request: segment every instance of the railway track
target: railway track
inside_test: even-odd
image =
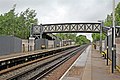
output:
[[[44,57],[52,55],[65,50],[76,47],[79,45],[74,46],[76,45],[72,45],[70,46],[60,47],[52,49],[39,50],[35,51],[31,51],[27,53],[17,53],[20,55],[14,55],[14,54],[2,56],[0,56],[0,72],[3,70],[10,68],[14,66],[18,65],[31,61]]]
[[[76,53],[85,47],[86,46],[82,46],[80,47],[69,49],[65,51],[60,52],[56,54],[51,55],[43,58],[32,61],[24,64],[18,65],[17,66],[13,67],[13,69],[7,71],[7,73],[5,73],[1,74],[0,79],[5,80],[38,80],[40,79],[53,70],[62,64],[76,54],[78,54]]]

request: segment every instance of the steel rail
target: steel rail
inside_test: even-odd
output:
[[[17,72],[18,70],[22,71],[20,69],[25,67],[36,63],[40,61],[41,61],[41,62],[45,60],[56,56],[61,54],[61,56],[63,52],[64,54],[66,51],[70,51],[75,48],[70,48],[72,49],[68,49],[64,51],[58,53],[48,56],[35,60],[22,64],[18,65],[8,69],[1,71],[0,72],[0,76],[5,75],[7,75],[11,73],[16,71]],[[12,75],[10,77],[6,76],[5,80],[10,78]],[[13,73],[16,75],[18,74]],[[1,80],[1,76],[0,78]]]
[[[19,80],[17,79],[22,80],[25,78],[21,76],[25,75],[24,76],[26,75],[29,76],[28,74],[30,74],[34,73],[36,70],[41,72],[35,72],[37,73],[27,78],[26,79],[30,78],[28,79],[31,80],[36,79],[36,80],[41,78],[53,70],[57,67],[62,64],[73,56],[80,50],[81,50],[85,47],[87,46],[81,46],[83,47],[76,48],[72,50],[70,50],[64,54],[57,57],[52,60],[51,60],[39,65],[39,66],[33,68],[29,70],[29,68],[27,71],[23,72],[22,73],[11,77],[12,78],[6,79],[9,80]],[[45,70],[44,67],[47,66],[47,67]]]

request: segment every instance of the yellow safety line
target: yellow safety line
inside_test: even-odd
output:
[[[116,69],[120,72],[120,67],[116,65]]]
[[[106,50],[102,52],[102,55],[107,54],[107,50]],[[120,67],[116,65],[116,69],[120,72]],[[108,59],[111,63],[112,63],[112,60]],[[103,54],[103,52],[104,52],[104,53]]]

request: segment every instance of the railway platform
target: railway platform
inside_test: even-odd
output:
[[[56,48],[46,49],[33,51],[24,53],[21,53],[11,54],[0,56],[0,74],[4,72],[5,69],[9,69],[14,66],[18,66],[17,65],[25,63],[30,61],[35,60],[39,58],[54,54],[55,54],[62,51],[72,48],[79,46],[77,45],[71,45],[67,46],[59,47]]]
[[[25,52],[17,53],[13,53],[4,55],[0,55],[0,60],[4,59],[15,58],[15,57],[18,58],[16,57],[26,56],[34,54],[46,52],[55,50],[69,47],[76,46],[74,45],[70,45],[70,46],[56,47],[57,48],[44,49],[33,51]]]
[[[60,79],[61,80],[119,80],[120,78],[120,72],[117,70],[116,69],[114,73],[111,73],[111,63],[110,61],[108,66],[106,65],[106,61],[102,56],[98,50],[93,49],[91,45],[79,56],[79,57],[68,70]]]

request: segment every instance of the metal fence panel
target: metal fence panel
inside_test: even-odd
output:
[[[35,49],[36,50],[37,50],[41,49],[42,45],[45,45],[45,48],[49,47],[48,46],[48,42],[47,44],[48,40],[46,39],[36,39],[35,42],[35,47],[34,45]]]
[[[104,50],[107,50],[107,38],[106,36],[104,43],[104,44],[103,47],[104,45]]]
[[[112,35],[109,35],[108,38],[108,56],[111,60],[112,58]]]
[[[102,51],[105,51],[105,40],[102,40]]]
[[[54,48],[54,40],[48,40],[48,48]]]
[[[120,68],[120,37],[118,38],[116,38],[116,62],[117,66],[119,66]]]
[[[22,50],[22,40],[18,38],[11,36],[0,36],[0,55],[3,55],[12,53],[21,52]]]
[[[13,47],[14,51],[15,52],[21,52],[22,50],[22,40],[20,38],[14,37],[13,36],[14,40],[13,43],[14,41],[14,47],[13,45],[14,49]]]
[[[59,47],[60,45],[60,40],[54,40],[54,47]]]

